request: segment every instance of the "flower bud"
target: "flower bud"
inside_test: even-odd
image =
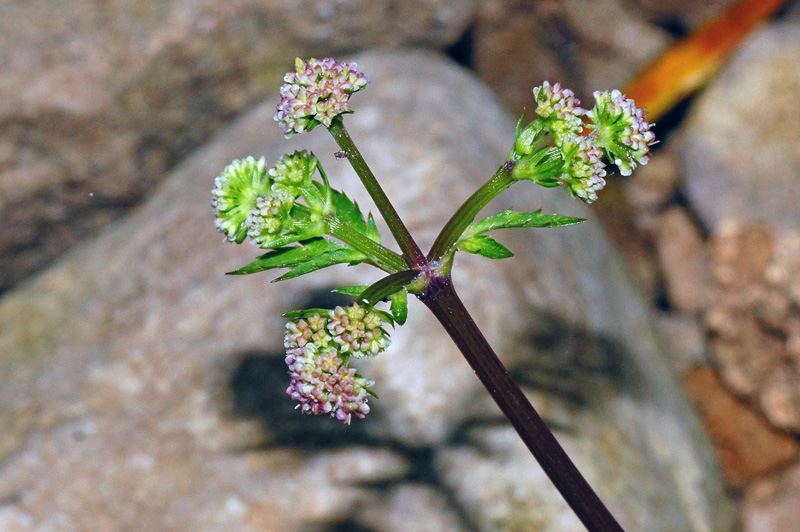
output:
[[[268,174],[271,178],[273,182],[273,189],[279,190],[290,196],[296,197],[300,194],[300,190],[311,186],[312,181],[312,177],[317,167],[318,159],[307,151],[303,150],[288,154],[283,155],[280,160],[273,168],[269,169]]]
[[[644,111],[636,107],[633,99],[627,99],[619,90],[595,92],[596,106],[586,114],[594,123],[593,130],[594,143],[599,146],[607,153],[608,157],[619,169],[622,175],[628,176],[638,164],[646,164],[649,158],[650,146],[656,143],[654,133],[650,130],[651,124],[644,120]]]
[[[565,162],[562,177],[566,183],[571,195],[587,203],[591,203],[597,200],[597,191],[601,190],[606,184],[604,178],[606,174],[605,165],[602,161],[603,154],[601,149],[594,145],[591,137],[580,137],[576,135],[571,135],[564,138],[561,147]]]
[[[585,114],[585,110],[580,107],[580,102],[571,90],[562,88],[559,83],[551,86],[546,80],[542,85],[533,89],[534,97],[537,103],[536,114],[544,120],[546,129],[550,132],[556,145],[560,145],[562,139],[568,134],[579,134],[583,128],[583,123],[581,117]]]
[[[330,319],[327,328],[334,342],[342,353],[348,353],[357,358],[362,358],[376,355],[384,351],[390,344],[389,336],[383,328],[386,324],[378,313],[358,303],[345,307],[336,307],[330,314]]]
[[[282,232],[289,218],[289,213],[294,200],[284,196],[269,193],[256,199],[256,204],[246,219],[247,233],[253,243],[262,247],[269,247]]]
[[[316,414],[327,414],[349,425],[353,417],[362,418],[370,411],[368,404],[369,388],[374,382],[359,376],[354,368],[349,368],[332,347],[317,352],[313,349],[306,347],[289,349],[286,358],[291,380],[286,392],[291,398],[299,403],[298,407],[303,413]]]
[[[313,58],[306,62],[297,57],[294,72],[288,72],[284,78],[285,83],[280,90],[281,99],[277,107],[274,119],[280,123],[287,138],[294,134],[313,130],[317,125],[322,124],[328,127],[334,118],[350,111],[348,103],[350,95],[366,87],[369,81],[363,74],[357,71],[357,64],[338,62],[331,58],[319,60]]]
[[[247,218],[256,207],[257,199],[261,196],[268,193],[270,186],[270,178],[268,177],[264,157],[256,161],[252,156],[242,160],[234,160],[215,180],[215,186],[212,192],[212,205],[215,215],[216,228],[231,242],[241,243],[248,233]]]

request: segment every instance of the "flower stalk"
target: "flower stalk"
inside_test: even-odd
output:
[[[576,467],[492,349],[476,325],[457,294],[450,279],[446,277],[436,277],[430,281],[425,291],[418,296],[440,322],[501,410],[509,420],[534,457],[577,516],[590,532],[624,532],[621,527]]]
[[[332,121],[328,129],[359,177],[391,231],[406,260],[409,267],[414,268],[423,268],[427,263],[425,256],[413,238],[383,190],[344,126],[341,116]]]

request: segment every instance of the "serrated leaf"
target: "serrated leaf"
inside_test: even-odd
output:
[[[331,292],[356,297],[360,296],[370,285],[347,285],[332,290]]]
[[[458,249],[483,256],[492,259],[500,259],[512,257],[514,254],[504,246],[490,237],[483,235],[477,235],[458,243]]]
[[[390,296],[390,311],[394,319],[399,325],[403,325],[407,321],[408,312],[407,291],[405,288],[395,293]]]
[[[332,202],[338,219],[351,226],[361,233],[366,234],[367,230],[367,224],[361,211],[359,205],[341,192],[334,190],[332,192]]]
[[[290,279],[330,266],[341,263],[356,264],[366,259],[364,255],[344,245],[321,237],[300,241],[300,245],[283,247],[272,251],[261,256],[251,263],[229,274],[236,275],[250,274],[278,268],[288,268],[291,270],[272,282]]]
[[[309,260],[292,267],[289,272],[271,281],[276,282],[292,279],[320,269],[338,264],[346,263],[349,265],[354,265],[364,261],[367,258],[361,253],[349,248],[344,248],[311,257]]]
[[[521,227],[557,227],[571,225],[583,222],[585,219],[574,217],[569,217],[557,214],[543,214],[540,209],[532,212],[517,212],[510,210],[505,211],[480,221],[472,225],[465,233],[468,235],[477,235],[498,229]]]
[[[368,213],[366,225],[366,236],[372,240],[376,242],[380,242],[380,234],[378,230],[377,225],[373,216],[372,213]]]
[[[306,261],[312,256],[321,254],[336,249],[344,247],[340,244],[321,237],[300,241],[300,245],[283,247],[276,249],[258,257],[258,258],[249,264],[235,271],[227,273],[231,275],[238,275],[249,274],[276,268],[288,268]]]

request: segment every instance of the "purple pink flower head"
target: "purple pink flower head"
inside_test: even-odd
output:
[[[350,95],[363,89],[369,82],[368,78],[358,71],[356,63],[338,62],[331,58],[319,60],[313,58],[307,61],[296,58],[295,71],[287,73],[284,78],[284,84],[280,90],[281,99],[277,107],[274,119],[280,123],[287,138],[294,134],[312,130],[318,125],[330,126],[333,119],[341,114],[350,112],[348,103]]]
[[[374,383],[356,374],[356,370],[348,367],[349,357],[361,358],[378,354],[389,346],[389,338],[384,329],[385,323],[379,313],[364,305],[355,303],[347,307],[338,307],[325,313],[315,313],[303,318],[295,319],[287,324],[284,341],[287,352],[286,362],[289,368],[291,382],[287,392],[304,413],[327,414],[349,424],[353,416],[362,418],[370,411],[366,401],[371,393],[369,389]]]

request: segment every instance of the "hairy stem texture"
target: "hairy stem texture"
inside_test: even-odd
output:
[[[623,530],[581,474],[496,355],[474,322],[453,288],[451,280],[446,277],[434,277],[419,298],[433,313],[444,327],[501,410],[507,417],[540,465],[577,516],[590,532],[623,532]]]

